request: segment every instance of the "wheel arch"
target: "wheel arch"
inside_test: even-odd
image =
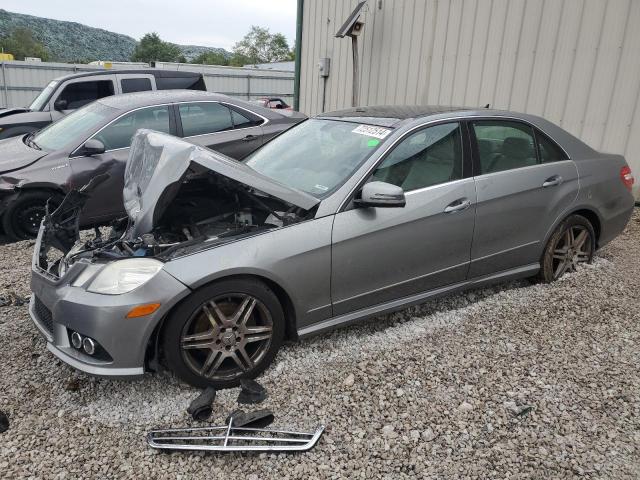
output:
[[[43,191],[50,192],[56,194],[65,195],[66,193],[64,189],[60,185],[52,183],[46,182],[35,182],[22,184],[16,187],[16,193],[28,192],[39,191]]]
[[[596,250],[599,246],[599,241],[601,233],[602,221],[597,211],[593,207],[587,206],[576,206],[559,216],[555,222],[548,230],[545,236],[542,246],[546,246],[549,240],[559,225],[572,215],[580,215],[586,218],[591,224],[594,230],[596,243]]]
[[[600,218],[594,209],[586,208],[582,208],[574,211],[569,214],[566,218],[570,215],[580,215],[586,218],[591,224],[594,230],[596,243],[596,249],[599,245],[599,241],[601,233],[601,220]]]

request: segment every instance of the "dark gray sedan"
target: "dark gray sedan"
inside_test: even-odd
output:
[[[187,90],[169,90],[126,94],[103,98],[73,112],[37,133],[26,134],[0,141],[0,212],[5,233],[14,240],[35,237],[43,215],[45,202],[51,197],[57,204],[69,190],[81,187],[96,175],[107,174],[108,178],[98,186],[85,206],[81,220],[82,225],[96,225],[125,214],[121,199],[123,175],[132,136],[138,128],[147,128],[181,137],[194,144],[209,147],[236,159],[241,160],[275,135],[306,118],[300,113],[285,116],[269,109],[223,95]]]
[[[257,150],[242,163],[160,133],[140,131],[135,138],[125,176],[123,194],[129,222],[106,236],[80,242],[73,223],[93,186],[68,196],[60,208],[44,220],[34,251],[30,313],[54,355],[78,369],[100,375],[137,375],[164,364],[186,382],[196,385],[230,386],[267,368],[285,338],[295,339],[426,301],[433,297],[509,279],[535,276],[551,282],[585,262],[623,230],[633,210],[632,174],[622,156],[599,153],[562,129],[538,117],[501,111],[418,107],[372,107],[325,114],[294,127]]]

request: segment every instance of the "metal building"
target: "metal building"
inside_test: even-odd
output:
[[[624,154],[639,179],[640,176],[640,0],[367,0],[359,19],[364,25],[359,40],[359,104],[443,104],[492,107],[536,114],[555,122],[598,150]],[[358,0],[298,0],[298,44],[299,70],[297,79],[300,111],[312,114],[351,106],[352,68],[351,43],[348,38],[335,38],[336,32],[358,4]],[[321,76],[319,61],[330,58],[328,77]],[[636,198],[640,198],[638,181],[635,190]]]

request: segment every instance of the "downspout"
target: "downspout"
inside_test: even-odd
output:
[[[303,12],[304,4],[304,0],[297,0],[296,36],[295,57],[294,89],[294,104],[293,106],[294,110],[299,111],[300,105],[300,89],[301,67],[302,37]]]

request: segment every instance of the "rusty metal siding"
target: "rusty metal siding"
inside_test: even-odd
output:
[[[485,105],[540,115],[560,125],[598,150],[623,154],[640,178],[640,28],[640,0],[369,0],[362,17],[366,25],[360,39],[360,104],[365,105],[399,103],[420,103],[480,106]],[[326,85],[325,111],[349,107],[351,99],[351,39],[335,39],[334,34],[355,6],[358,0],[309,0],[304,2],[302,44],[300,107],[307,114],[321,113],[323,81],[319,76],[317,62],[320,57],[331,57],[331,72]],[[636,186],[636,196],[640,199],[640,189]]]

